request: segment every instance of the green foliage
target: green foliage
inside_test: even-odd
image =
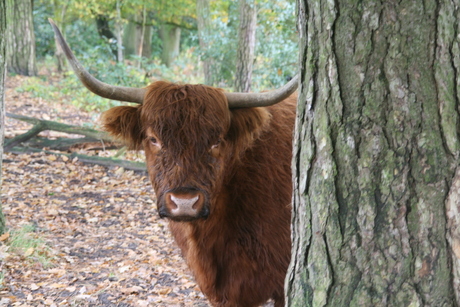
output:
[[[297,72],[298,52],[296,26],[295,5],[295,1],[279,1],[259,0],[257,4],[259,9],[258,19],[258,23],[256,59],[253,76],[254,76],[253,82],[256,88],[263,89],[277,87],[285,83],[289,77],[293,77]]]
[[[285,83],[289,77],[294,76],[297,70],[297,36],[295,30],[296,23],[295,10],[295,2],[291,0],[278,1],[260,0],[256,4],[258,9],[257,24],[257,44],[253,75],[253,90],[259,90],[277,87]],[[211,6],[212,29],[209,37],[205,38],[209,48],[205,50],[199,50],[202,59],[213,59],[212,73],[217,77],[215,84],[225,87],[232,87],[236,65],[236,54],[238,18],[238,2],[225,0],[221,1],[212,1]]]
[[[25,258],[29,264],[40,263],[43,267],[47,268],[52,266],[53,255],[51,250],[46,244],[42,238],[37,234],[37,230],[35,226],[31,225],[24,225],[23,227],[17,230],[11,231],[7,244],[9,247],[8,251],[16,254],[21,256]]]
[[[49,1],[45,1],[39,0],[40,1],[35,1],[33,9],[33,16],[36,46],[36,53],[39,60],[47,55],[54,55],[54,46],[53,41],[54,39],[54,35],[47,19],[51,16],[53,16],[53,7]]]
[[[197,67],[189,63],[197,63],[196,55],[188,49],[187,51],[181,54],[173,66],[169,68],[160,63],[159,58],[153,61],[142,58],[133,57],[132,61],[128,61],[124,64],[99,60],[95,61],[95,57],[90,57],[86,56],[80,59],[83,66],[87,68],[90,73],[100,80],[109,84],[127,86],[141,88],[157,80],[167,80],[175,82],[196,83],[202,82],[200,74],[197,71]],[[120,102],[102,98],[93,94],[86,89],[77,78],[72,71],[69,71],[66,78],[59,84],[60,91],[75,105],[80,108],[87,111],[96,111],[100,112],[114,106],[120,105]]]
[[[168,23],[172,23],[188,27],[194,26],[189,22],[196,18],[196,8],[194,0],[132,0],[128,1],[118,0],[121,10],[122,17],[124,21],[133,20],[133,16],[140,14],[145,9],[149,16],[155,15],[152,21],[152,17],[146,22],[149,24]],[[91,19],[100,14],[105,16],[110,19],[116,19],[116,10],[117,0],[73,0],[69,10],[69,15],[73,16],[73,20],[77,19],[84,20]]]
[[[135,68],[134,66],[127,66],[116,63],[110,63],[106,64],[101,61],[95,61],[91,64],[87,65],[88,61],[86,60],[81,62],[95,77],[109,84],[118,85],[138,87],[142,87],[146,85],[143,73]],[[120,102],[106,99],[98,96],[92,93],[84,87],[72,71],[69,71],[66,78],[63,79],[60,84],[61,93],[66,96],[66,99],[76,106],[86,111],[102,111],[114,106],[120,105]]]
[[[149,8],[155,12],[157,16],[157,20],[164,23],[171,23],[184,26],[189,28],[194,26],[194,22],[192,20],[196,19],[196,0],[176,0],[172,1],[168,0],[153,0],[148,1],[144,0],[138,0],[136,1],[141,2]]]
[[[84,50],[86,44],[81,44],[76,47],[75,53],[82,65],[94,76],[100,80],[109,84],[127,86],[140,88],[160,79],[177,82],[194,83],[199,83],[203,81],[199,69],[195,66],[198,61],[197,56],[192,49],[188,49],[182,52],[172,67],[167,67],[160,63],[160,59],[150,60],[143,58],[134,57],[124,63],[119,63],[109,59],[113,56],[109,49],[98,46]],[[20,92],[29,92],[35,97],[39,97],[51,101],[66,101],[85,111],[94,111],[99,113],[111,107],[120,105],[120,102],[102,98],[92,93],[84,87],[71,70],[65,73],[63,78],[58,81],[51,84],[45,79],[49,76],[30,77],[21,86],[15,89]],[[69,35],[69,40],[73,40],[72,35]],[[71,31],[71,27],[67,30]]]

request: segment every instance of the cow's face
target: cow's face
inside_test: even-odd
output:
[[[106,112],[103,117],[104,125],[109,132],[124,139],[134,148],[144,148],[149,175],[157,197],[157,204],[159,215],[177,221],[189,221],[208,217],[214,210],[211,205],[222,191],[223,183],[227,176],[231,176],[232,168],[241,155],[259,135],[270,119],[266,109],[241,109],[229,111],[227,101],[221,90],[200,85],[177,85],[164,82],[156,82],[149,87],[143,104],[139,107],[115,107]]]

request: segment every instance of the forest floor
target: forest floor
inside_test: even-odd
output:
[[[167,221],[158,218],[153,191],[145,172],[128,171],[118,167],[105,167],[92,164],[83,164],[77,160],[51,154],[17,154],[5,153],[3,163],[2,207],[7,221],[8,233],[0,237],[0,306],[208,306],[207,301],[196,285],[169,232]],[[17,76],[7,77],[6,90],[6,108],[7,112],[75,125],[93,124],[97,117],[57,101],[48,101],[14,90],[28,78]],[[6,118],[6,138],[26,132],[32,126],[23,122]],[[41,136],[54,137],[63,135],[53,132],[42,132]],[[131,153],[133,159],[142,159]]]

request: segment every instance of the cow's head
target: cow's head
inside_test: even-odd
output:
[[[280,89],[260,94],[234,93],[226,93],[222,90],[202,85],[179,85],[161,81],[153,83],[147,88],[139,89],[111,86],[101,82],[90,75],[77,61],[56,26],[52,23],[59,42],[77,75],[86,87],[98,95],[112,99],[140,103],[139,106],[123,106],[112,108],[104,113],[102,119],[104,127],[112,134],[122,139],[134,149],[144,149],[149,175],[157,197],[157,205],[160,216],[170,218],[177,221],[189,221],[207,217],[215,209],[210,206],[221,191],[225,179],[225,175],[232,171],[233,166],[240,156],[259,135],[271,118],[267,110],[259,107],[274,104],[281,101],[295,91],[297,83],[296,77]]]

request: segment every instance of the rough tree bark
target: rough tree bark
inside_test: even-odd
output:
[[[3,149],[4,131],[5,127],[4,123],[5,115],[5,95],[4,86],[6,75],[7,64],[6,57],[6,40],[4,39],[6,31],[7,24],[6,19],[6,0],[0,0],[0,189],[2,184],[2,167]],[[6,225],[4,216],[2,212],[2,201],[0,196],[0,234],[4,233],[6,229]]]
[[[199,41],[200,48],[202,51],[204,54],[209,47],[210,32],[211,28],[210,4],[210,0],[197,0],[196,3],[197,18],[197,22]],[[205,79],[204,83],[207,85],[214,86],[214,80],[211,69],[212,63],[211,58],[202,58],[201,60],[203,64],[203,71]]]
[[[12,25],[6,33],[7,45],[7,54],[8,70],[15,73],[28,76],[33,76],[37,74],[35,47],[35,39],[32,15],[32,0],[7,0],[7,12],[6,16],[8,24]]]
[[[443,0],[359,1],[297,0],[300,37],[300,64],[301,82],[296,126],[293,163],[294,181],[292,233],[293,237],[292,259],[286,280],[287,306],[458,306],[460,289],[460,168],[459,73],[460,69],[459,30],[460,13],[458,1]]]
[[[240,20],[238,32],[238,39],[237,60],[234,89],[238,92],[249,92],[251,88],[252,73],[256,38],[256,30],[257,16],[255,0],[239,0],[239,12]]]

